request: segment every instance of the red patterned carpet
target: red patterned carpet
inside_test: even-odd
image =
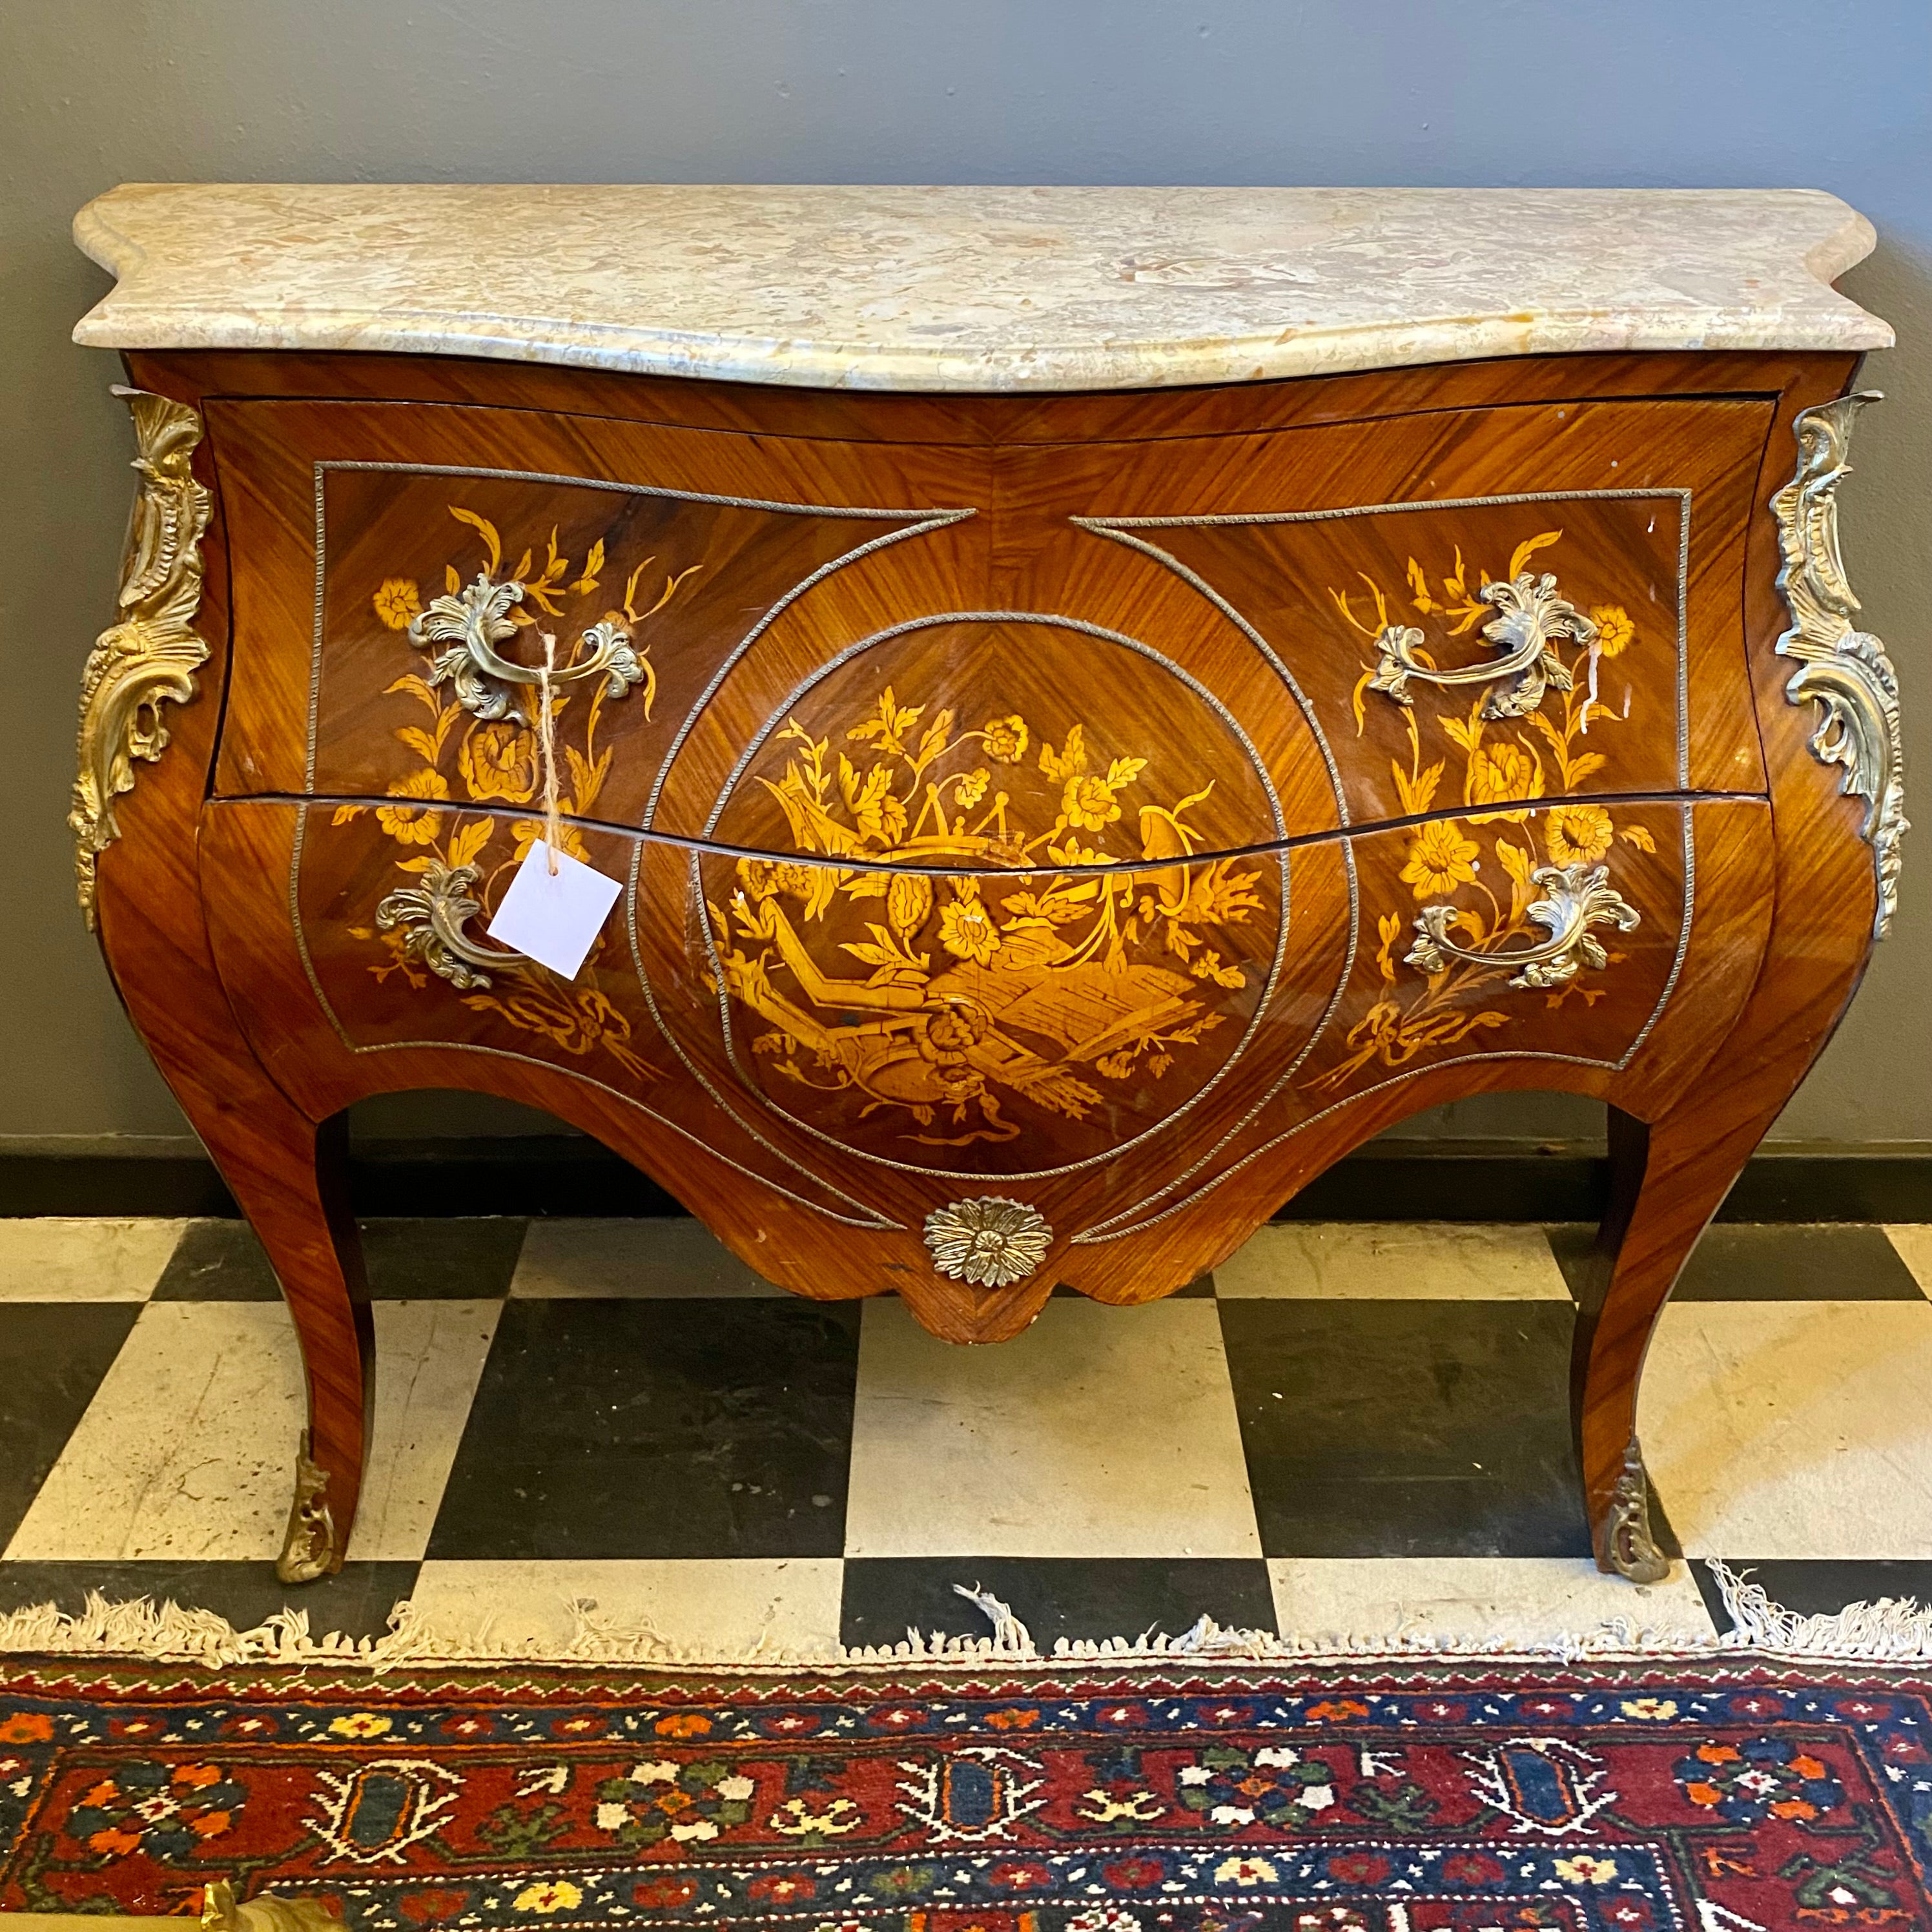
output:
[[[0,1909],[185,1912],[208,1880],[325,1898],[370,1932],[459,1928],[786,1925],[812,1932],[1444,1932],[1538,1926],[1594,1932],[1778,1932],[1797,1927],[1932,1928],[1932,1708],[1924,1675],[1825,1665],[1325,1666],[1002,1670],[738,1678],[517,1670],[366,1677],[322,1670],[198,1672],[14,1660],[0,1677]]]

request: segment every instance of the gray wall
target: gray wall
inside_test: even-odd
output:
[[[1817,186],[1844,196],[1876,223],[1879,253],[1845,280],[1846,291],[1895,323],[1904,344],[1868,368],[1892,400],[1864,418],[1847,502],[1851,573],[1902,670],[1913,769],[1932,774],[1932,606],[1926,592],[1932,481],[1932,8],[1918,0],[16,0],[0,23],[0,687],[6,998],[0,1004],[0,1137],[179,1136],[182,1119],[129,1032],[74,908],[64,817],[77,670],[107,611],[130,486],[125,421],[106,395],[114,359],[70,346],[68,328],[106,284],[68,241],[68,219],[85,200],[122,180],[576,180]],[[1844,1030],[1780,1126],[1784,1137],[1850,1143],[1932,1139],[1932,805],[1909,845],[1904,910]],[[1576,1106],[1526,1095],[1449,1110],[1420,1131],[1546,1135],[1588,1126]],[[388,1123],[429,1129],[479,1124],[472,1105],[392,1105]]]

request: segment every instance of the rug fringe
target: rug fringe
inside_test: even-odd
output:
[[[1776,1657],[1899,1664],[1932,1660],[1932,1613],[1910,1598],[1856,1604],[1830,1616],[1799,1616],[1774,1602],[1760,1585],[1713,1558],[1709,1565],[1735,1628],[1722,1636],[1696,1640],[1614,1618],[1591,1630],[1525,1640],[1449,1636],[1399,1629],[1384,1637],[1275,1633],[1221,1626],[1206,1613],[1179,1635],[1150,1630],[1134,1638],[1058,1640],[1045,1653],[1008,1605],[977,1586],[954,1587],[988,1618],[990,1635],[909,1631],[891,1645],[796,1649],[770,1642],[770,1618],[750,1652],[734,1656],[670,1641],[648,1623],[621,1624],[600,1614],[592,1600],[571,1600],[572,1633],[565,1640],[497,1638],[488,1624],[454,1629],[406,1599],[395,1604],[382,1636],[311,1633],[308,1612],[286,1608],[242,1630],[213,1611],[146,1598],[113,1602],[93,1592],[76,1615],[46,1604],[0,1613],[0,1654],[81,1656],[229,1667],[268,1664],[334,1666],[378,1673],[416,1665],[574,1664],[759,1671],[896,1669],[910,1661],[949,1670],[999,1664],[1046,1667],[1064,1662],[1244,1664],[1540,1659],[1556,1661],[1704,1658],[1742,1652]]]
[[[1741,1647],[1775,1651],[1781,1654],[1892,1663],[1923,1662],[1932,1658],[1932,1612],[1910,1597],[1856,1602],[1835,1612],[1805,1616],[1791,1612],[1772,1599],[1761,1585],[1714,1558],[1708,1564],[1734,1627],[1731,1640]]]

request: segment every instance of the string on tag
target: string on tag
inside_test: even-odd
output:
[[[554,634],[543,633],[544,660],[538,670],[538,742],[542,770],[548,873],[553,878],[559,873],[558,852],[560,837],[560,817],[556,761],[555,730],[550,695],[556,639]]]

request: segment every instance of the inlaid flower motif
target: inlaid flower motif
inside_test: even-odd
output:
[[[982,965],[988,964],[1001,944],[999,928],[989,910],[978,897],[976,886],[970,891],[962,886],[959,896],[942,908],[940,939],[946,950],[956,957]]]
[[[1634,639],[1634,622],[1622,606],[1593,606],[1588,615],[1597,629],[1596,646],[1600,656],[1606,658],[1618,656]]]
[[[1092,831],[1100,831],[1120,817],[1120,808],[1112,785],[1103,778],[1091,776],[1075,776],[1066,782],[1060,809],[1069,825]]]
[[[956,782],[954,789],[955,802],[959,807],[969,808],[977,805],[984,796],[990,782],[990,771],[982,766],[969,774],[961,776]]]
[[[939,1274],[979,1286],[1000,1287],[1025,1278],[1036,1270],[1052,1240],[1052,1228],[1035,1209],[1005,1197],[987,1196],[956,1202],[927,1215],[923,1235]]]
[[[1408,860],[1399,876],[1410,885],[1418,901],[1444,896],[1474,880],[1480,848],[1448,821],[1438,821],[1420,828],[1412,838]]]
[[[540,819],[520,819],[512,821],[513,862],[520,864],[533,844],[548,838],[546,822]],[[559,824],[557,850],[586,864],[590,862],[590,854],[580,830],[566,820]]]
[[[498,798],[517,805],[528,802],[535,795],[539,780],[538,746],[535,733],[506,718],[476,724],[464,736],[459,751],[458,766],[472,799]]]
[[[376,815],[383,830],[404,844],[428,845],[434,843],[440,834],[442,814],[417,803],[392,803],[378,806]],[[434,768],[422,767],[406,775],[393,784],[389,795],[392,800],[447,801],[450,796],[447,781]]]
[[[894,932],[908,940],[920,931],[929,915],[934,899],[934,886],[929,877],[923,873],[902,873],[892,878],[886,893],[888,919]]]
[[[422,609],[418,587],[413,580],[400,578],[386,579],[373,596],[373,606],[378,618],[387,628],[397,631],[406,630]]]
[[[1471,757],[1468,772],[1467,800],[1471,805],[1485,806],[1537,799],[1544,796],[1544,784],[1540,768],[1520,743],[1503,739],[1492,744],[1479,745]],[[1520,821],[1527,813],[1515,812],[1486,815],[1472,822],[1483,823],[1492,816]]]
[[[1012,714],[989,720],[982,728],[982,736],[988,754],[998,761],[1010,764],[1018,763],[1029,747],[1030,738],[1028,727],[1021,716]]]
[[[1582,803],[1556,806],[1550,811],[1546,829],[1546,841],[1552,862],[1558,866],[1595,862],[1610,851],[1614,836],[1610,816],[1603,807]]]

